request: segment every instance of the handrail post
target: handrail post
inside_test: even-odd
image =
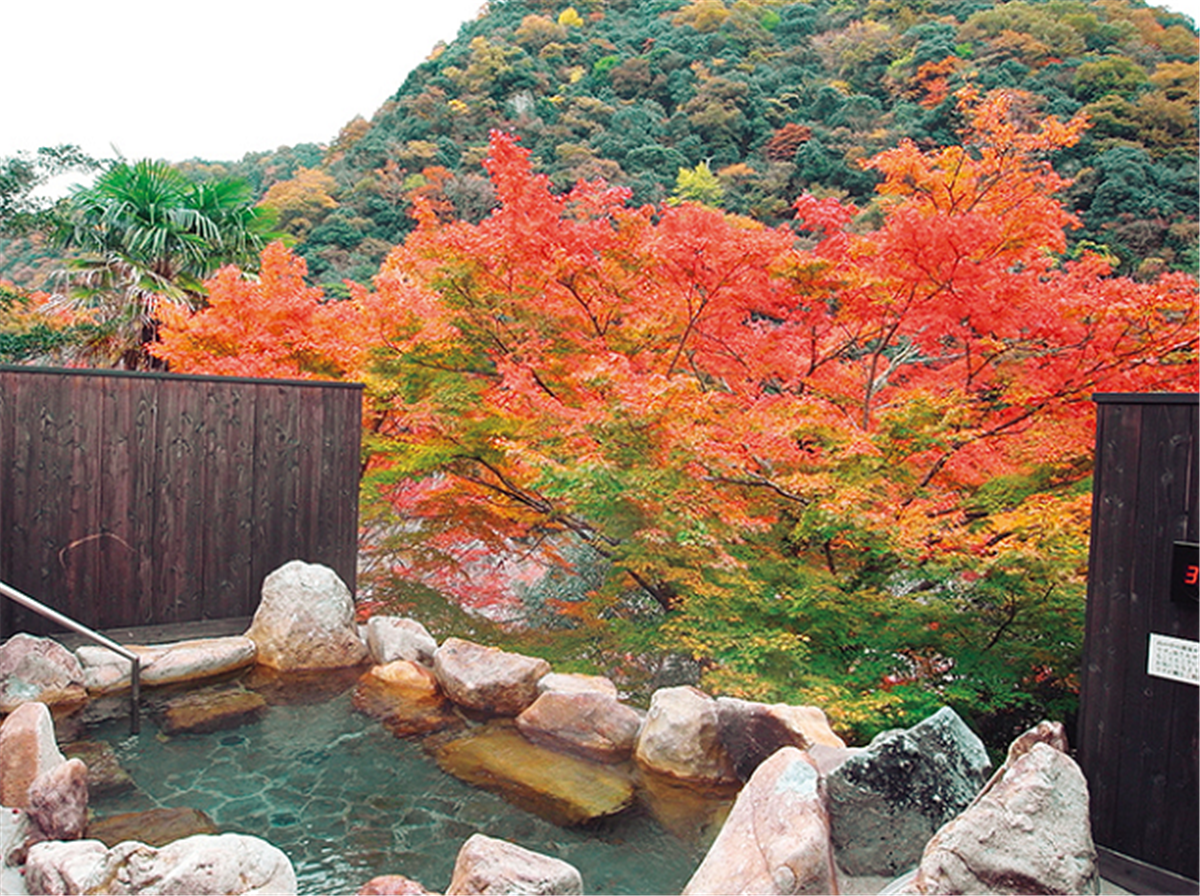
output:
[[[0,582],[0,595],[10,599],[30,610],[68,629],[84,636],[125,658],[131,662],[131,736],[140,733],[140,659],[137,654],[99,633],[28,596],[4,582]]]

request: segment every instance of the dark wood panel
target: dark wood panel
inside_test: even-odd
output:
[[[1172,547],[1176,540],[1195,540],[1197,499],[1196,444],[1200,418],[1196,396],[1155,397],[1154,402],[1106,395],[1099,408],[1086,634],[1079,728],[1079,759],[1090,784],[1094,839],[1101,847],[1194,880],[1198,877],[1198,768],[1197,687],[1152,676],[1146,672],[1150,633],[1200,640],[1197,607],[1171,601],[1170,579]]]
[[[354,588],[361,388],[333,384],[3,367],[0,378],[0,574],[13,586],[95,628],[161,625],[254,613],[263,576],[296,557],[332,566]],[[6,601],[0,611],[4,631],[48,632],[42,620]]]

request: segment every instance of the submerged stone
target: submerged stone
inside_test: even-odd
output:
[[[399,738],[436,732],[461,723],[448,701],[441,695],[435,678],[429,670],[412,662],[401,660],[384,665],[373,667],[361,676],[353,694],[352,702],[356,710],[379,720]]]
[[[629,777],[614,767],[593,763],[581,758],[556,752],[529,742],[506,721],[482,726],[464,736],[434,746],[434,758],[443,770],[471,784],[499,794],[509,801],[554,823],[567,826],[618,813],[630,805],[634,797],[634,787]]]
[[[62,751],[67,758],[78,758],[87,765],[89,794],[93,797],[107,796],[133,789],[134,783],[131,777],[120,765],[112,746],[107,743],[99,741],[78,741],[63,745]]]
[[[212,818],[200,810],[180,807],[176,808],[158,808],[140,812],[126,813],[93,820],[87,827],[86,835],[89,839],[98,840],[111,847],[121,842],[133,840],[153,846],[163,846],[176,840],[198,834],[215,834],[220,832]]]
[[[205,733],[241,726],[257,719],[267,708],[266,701],[260,694],[239,688],[209,688],[189,693],[165,702],[161,730],[168,735],[183,733]]]

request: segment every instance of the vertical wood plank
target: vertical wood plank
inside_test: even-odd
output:
[[[255,386],[257,402],[255,451],[254,461],[255,557],[252,587],[259,590],[265,576],[288,561],[299,558],[295,555],[296,524],[299,503],[298,484],[299,449],[298,420],[299,411],[294,387],[265,383]]]
[[[225,618],[253,614],[257,601],[251,602],[251,558],[253,515],[253,402],[245,400],[248,386],[238,383],[213,382],[205,383],[206,402],[204,439],[204,501],[209,513],[204,526],[203,582],[204,586],[203,618]]]

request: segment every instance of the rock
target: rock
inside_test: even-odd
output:
[[[735,782],[712,786],[697,786],[673,777],[642,770],[639,776],[638,798],[661,825],[680,840],[700,850],[712,845],[733,805],[740,786]]]
[[[282,851],[263,840],[241,834],[195,835],[159,848],[134,841],[123,842],[107,850],[95,840],[38,844],[30,850],[27,866],[27,882],[31,892],[53,894],[100,892],[114,896],[144,893],[240,896],[244,894],[295,894],[296,886],[295,870]]]
[[[446,891],[447,896],[477,896],[485,894],[559,894],[570,896],[583,893],[582,879],[579,871],[567,862],[531,851],[509,842],[475,834],[465,842],[458,854],[450,884]]]
[[[445,693],[455,702],[463,706],[497,715],[516,716],[533,703],[538,696],[537,683],[540,678],[550,672],[551,667],[545,660],[507,652],[456,638],[448,638],[435,653],[434,672]]]
[[[34,701],[53,706],[83,704],[88,700],[81,666],[75,655],[52,639],[18,633],[0,645],[0,714],[12,713],[22,703]]]
[[[266,711],[267,703],[263,695],[238,687],[215,687],[197,690],[172,699],[165,703],[161,723],[162,732],[167,735],[211,732],[240,726],[255,720]]]
[[[290,706],[323,704],[354,688],[362,674],[360,666],[315,670],[283,671],[259,664],[240,676],[238,680],[247,688],[261,694],[270,706]]]
[[[334,571],[325,566],[294,560],[269,574],[263,582],[261,602],[245,635],[257,645],[257,662],[281,670],[317,669],[347,667],[361,664],[367,658],[367,649],[358,636],[354,618],[353,600],[348,589]]]
[[[784,746],[790,746],[805,750],[818,743],[829,747],[844,748],[845,744],[831,729],[823,712],[817,707],[809,706],[769,705],[726,697],[717,697],[717,706],[720,740],[732,760],[739,779],[748,780],[760,763]]]
[[[1013,764],[1030,750],[1035,743],[1044,743],[1064,753],[1068,753],[1068,744],[1064,725],[1060,722],[1043,720],[1010,743],[1005,762],[993,774],[987,783],[976,796],[972,804],[976,803],[995,786]]]
[[[685,896],[703,894],[830,894],[838,892],[828,822],[818,770],[804,752],[791,746],[782,748],[761,763],[739,795],[730,814],[707,855],[683,891]]]
[[[565,750],[595,761],[609,763],[623,761],[631,755],[642,719],[637,711],[618,702],[614,696],[598,691],[569,692],[547,691],[517,717],[516,724],[521,733],[534,742],[553,749]]]
[[[721,743],[716,700],[689,685],[656,690],[652,696],[650,708],[637,742],[634,756],[639,765],[651,771],[689,781],[713,783],[728,783],[738,780],[732,761]]]
[[[609,766],[598,765],[579,758],[545,749],[526,740],[507,721],[482,726],[461,737],[433,746],[434,758],[443,770],[469,783],[499,794],[518,806],[564,827],[617,813],[631,804],[634,796],[633,784],[628,777]]]
[[[537,686],[539,694],[550,692],[572,693],[595,692],[611,695],[614,699],[618,697],[618,690],[616,686],[609,678],[601,676],[572,673],[551,673],[545,675],[538,681]]]
[[[243,636],[191,640],[170,644],[149,646],[129,645],[127,649],[139,656],[141,684],[148,687],[158,686],[216,676],[253,664],[256,656],[256,646],[252,640]],[[76,652],[83,669],[84,681],[90,694],[102,694],[130,688],[131,664],[129,660],[106,648],[84,644]]]
[[[358,890],[356,896],[432,896],[431,892],[418,882],[401,875],[383,875],[371,879]]]
[[[1035,740],[1006,770],[1002,778],[972,806],[942,827],[927,845],[909,891],[914,893],[961,894],[1096,894],[1099,886],[1095,848],[1091,837],[1086,780],[1077,765],[1064,753],[1045,742]]]
[[[936,830],[968,806],[989,774],[990,764],[983,744],[950,708],[946,707],[909,729],[885,732],[877,736],[866,749],[849,755],[826,779],[833,840],[839,864],[848,874],[894,876],[917,862],[926,843]]]
[[[354,707],[365,714],[378,719],[399,738],[436,732],[462,723],[440,692],[436,679],[431,671],[425,667],[406,660],[398,660],[385,665],[374,666],[361,676],[352,697]]]
[[[78,758],[86,764],[88,773],[88,792],[91,797],[107,796],[133,789],[134,783],[131,777],[119,764],[112,747],[108,743],[97,741],[78,741],[63,745],[62,750],[67,759]]]
[[[139,812],[125,813],[94,820],[87,826],[86,835],[89,839],[100,841],[111,848],[121,842],[131,840],[155,846],[163,846],[178,840],[200,834],[216,834],[220,832],[214,820],[200,809],[181,808],[158,808]]]
[[[39,701],[20,704],[0,725],[0,805],[12,808],[23,808],[27,806],[30,785],[43,774],[66,761],[56,744],[53,721],[48,707]]]
[[[9,869],[15,869],[24,864],[31,837],[36,837],[36,831],[25,810],[0,806],[0,875],[5,875],[0,880],[0,893],[8,894],[9,890],[6,886]],[[20,892],[12,887],[12,893]]]
[[[397,660],[404,660],[431,666],[438,645],[435,639],[421,623],[411,619],[388,616],[373,616],[366,623],[366,643],[371,657],[377,664],[387,664]]]
[[[27,812],[30,819],[46,840],[76,840],[82,837],[86,828],[89,791],[88,786],[88,768],[79,758],[72,758],[55,766],[37,777],[29,787]]]
[[[104,844],[94,840],[79,840],[75,841],[50,841],[39,843],[31,847],[26,862],[26,884],[29,892],[51,896],[71,896],[88,892],[90,888],[89,878],[93,871],[101,865],[107,853],[107,849]]]

